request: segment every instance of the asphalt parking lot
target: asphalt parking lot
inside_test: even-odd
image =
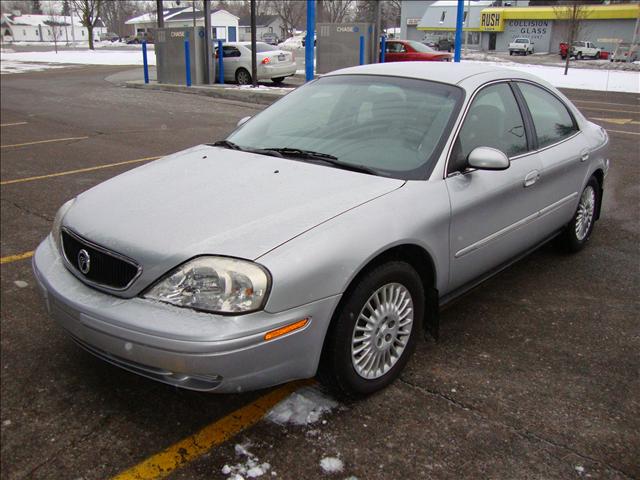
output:
[[[585,115],[609,129],[612,167],[606,184],[602,217],[587,248],[576,256],[562,254],[549,244],[470,293],[442,312],[440,342],[421,342],[400,380],[379,394],[357,402],[339,405],[313,425],[282,426],[260,418],[274,401],[300,385],[236,395],[213,395],[180,390],[133,375],[95,359],[77,347],[47,316],[31,271],[30,253],[48,233],[57,208],[68,199],[109,178],[156,158],[197,144],[225,138],[241,117],[257,113],[262,106],[192,95],[122,88],[104,79],[124,67],[78,67],[2,77],[0,121],[1,275],[1,479],[74,479],[139,478],[210,479],[231,477],[225,466],[247,462],[246,448],[257,464],[269,463],[262,478],[304,479],[325,478],[391,479],[408,478],[640,478],[640,97],[636,94],[565,91]],[[320,468],[321,459],[334,456],[343,462],[342,472],[331,474]],[[177,444],[178,462],[157,455],[165,449]],[[148,460],[146,467],[132,472],[130,468]]]

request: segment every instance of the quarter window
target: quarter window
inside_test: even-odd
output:
[[[577,130],[575,123],[566,106],[552,94],[543,89],[527,83],[517,83],[526,101],[532,116],[536,132],[539,148],[550,145],[574,134]]]
[[[462,128],[454,145],[451,161],[449,163],[449,173],[466,169],[468,155],[476,148],[482,146],[496,148],[511,157],[527,151],[527,142],[526,133],[522,116],[515,98],[508,84],[502,83],[484,88],[475,98],[468,111]]]

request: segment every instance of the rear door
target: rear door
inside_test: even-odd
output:
[[[559,229],[569,222],[577,207],[578,197],[583,187],[582,183],[588,172],[590,151],[584,135],[580,131],[575,119],[563,101],[552,92],[538,85],[521,81],[516,83],[517,91],[521,94],[529,114],[531,115],[534,139],[542,167],[539,189],[544,199],[544,203],[539,220],[540,228],[547,230]]]
[[[530,131],[511,87],[506,81],[487,85],[477,92],[468,110],[449,157],[446,182],[451,204],[450,251],[450,290],[454,290],[467,284],[536,244],[545,233],[536,230],[535,220],[543,202],[538,182],[542,168],[540,157],[534,152]],[[474,170],[467,168],[467,157],[472,150],[480,146],[496,148],[507,154],[511,160],[511,166],[503,171]]]

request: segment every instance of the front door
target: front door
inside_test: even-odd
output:
[[[516,100],[510,85],[505,82],[490,85],[482,89],[473,100],[454,145],[449,161],[446,183],[450,199],[452,219],[450,229],[450,292],[469,283],[537,243],[543,233],[536,231],[535,220],[544,200],[540,195],[538,182],[542,166],[539,155],[535,153]],[[480,146],[496,148],[507,154],[512,160],[509,168],[502,171],[474,170],[467,168],[467,159],[472,150]]]
[[[231,42],[235,42],[236,40],[236,27],[234,26],[229,26],[228,29],[228,41]]]
[[[488,50],[492,51],[496,49],[496,44],[497,34],[495,33],[490,33],[489,36],[489,43]]]

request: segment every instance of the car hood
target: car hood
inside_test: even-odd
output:
[[[197,255],[210,254],[256,259],[294,237],[346,211],[402,186],[405,181],[342,170],[326,166],[202,145],[172,155],[119,175],[81,194],[65,216],[63,224],[90,241],[136,260],[143,268],[143,273],[125,296],[133,295],[175,266]]]

